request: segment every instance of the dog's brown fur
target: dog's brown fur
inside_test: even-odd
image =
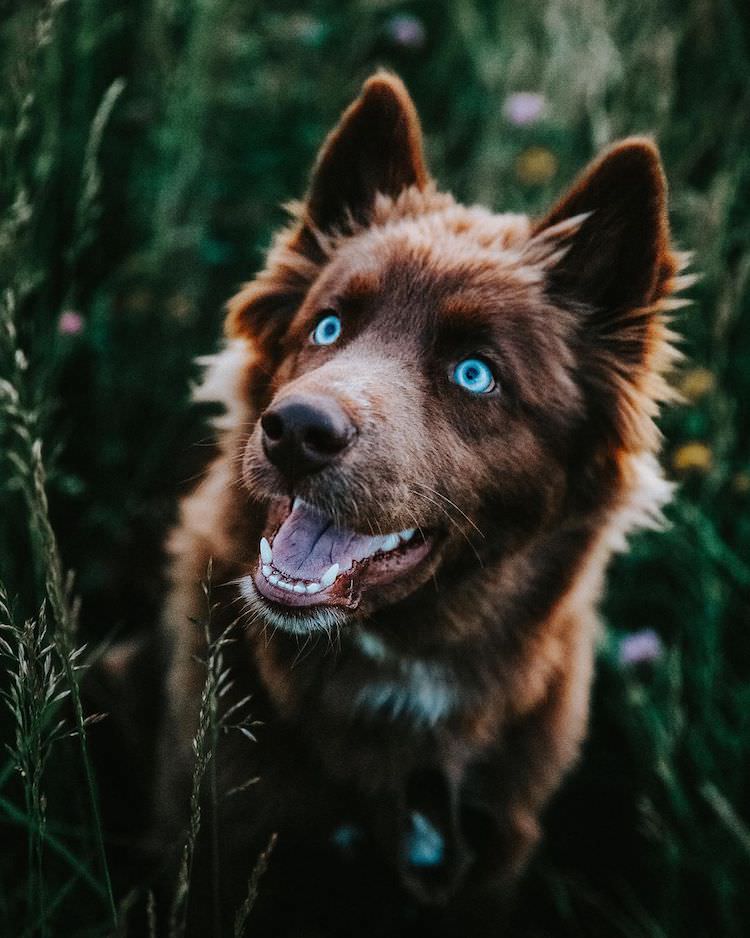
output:
[[[354,825],[361,846],[346,861],[369,871],[346,882],[352,909],[380,895],[382,934],[397,934],[394,909],[440,903],[468,929],[467,908],[488,928],[539,835],[539,813],[575,758],[585,731],[599,599],[607,560],[632,528],[657,523],[670,490],[657,465],[656,409],[670,396],[664,377],[676,357],[665,319],[683,262],[670,248],[663,175],[654,143],[637,137],[620,142],[598,159],[545,218],[537,221],[462,206],[435,188],[425,167],[418,119],[407,91],[395,76],[373,76],[323,146],[306,200],[294,209],[294,223],[277,237],[264,271],[229,303],[228,345],[212,362],[198,396],[224,403],[219,456],[183,508],[171,542],[173,584],[165,617],[171,648],[161,801],[172,808],[185,802],[202,680],[201,579],[213,557],[218,630],[238,616],[246,627],[231,654],[237,694],[254,693],[254,712],[263,722],[256,746],[227,743],[220,770],[226,787],[258,774],[259,785],[228,806],[220,838],[238,882],[224,876],[224,910],[239,900],[248,870],[272,830],[280,836],[256,927],[281,935],[290,906],[310,895],[300,884],[327,869],[324,891],[345,874],[329,837],[345,823]],[[442,533],[435,549],[412,580],[366,591],[357,610],[335,620],[335,637],[313,631],[305,639],[276,628],[257,606],[245,616],[236,583],[256,565],[270,497],[286,490],[259,447],[258,416],[289,391],[333,394],[360,427],[358,441],[338,463],[300,483],[298,493],[350,528],[390,531],[416,525]],[[436,871],[411,868],[402,848],[412,812],[427,814],[445,842],[445,860]],[[449,364],[477,350],[495,360],[500,393],[473,397],[447,380]],[[306,340],[321,310],[340,309],[347,332],[343,344],[320,350]],[[310,930],[347,934],[344,899],[335,911],[304,912]],[[381,704],[363,705],[362,688],[386,688]],[[171,816],[177,832],[185,813]]]

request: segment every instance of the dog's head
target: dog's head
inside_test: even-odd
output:
[[[629,138],[605,152],[541,221],[460,205],[434,188],[425,166],[418,118],[403,84],[391,75],[379,74],[370,79],[321,149],[306,200],[296,210],[296,222],[276,239],[265,270],[229,303],[228,333],[255,355],[250,384],[253,421],[243,442],[242,480],[265,520],[244,590],[264,619],[298,633],[365,615],[426,588],[474,573],[520,550],[531,539],[582,517],[609,510],[622,494],[627,454],[650,452],[657,443],[652,417],[665,388],[660,376],[669,362],[671,346],[660,313],[676,272],[676,258],[669,248],[664,179],[656,147],[646,139]]]

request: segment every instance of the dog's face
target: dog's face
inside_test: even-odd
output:
[[[407,94],[396,78],[372,78],[323,147],[298,224],[281,237],[265,272],[230,304],[229,333],[250,338],[260,357],[251,392],[257,415],[242,454],[243,481],[254,500],[265,508],[256,564],[243,589],[265,620],[299,633],[364,616],[424,588],[476,573],[518,550],[531,539],[570,521],[570,512],[603,507],[616,494],[618,455],[642,430],[635,413],[639,396],[651,395],[659,324],[650,306],[675,271],[668,251],[662,175],[654,146],[643,140],[627,141],[604,156],[542,222],[460,206],[434,191],[424,167],[417,119]]]

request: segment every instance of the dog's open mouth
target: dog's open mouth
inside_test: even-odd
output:
[[[356,608],[364,589],[374,585],[382,585],[408,575],[431,551],[432,539],[429,533],[412,528],[386,534],[366,535],[335,527],[330,519],[299,498],[290,505],[286,505],[281,516],[279,510],[272,511],[266,533],[261,539],[258,565],[254,578],[256,588],[265,599],[282,606],[296,608],[325,605]]]

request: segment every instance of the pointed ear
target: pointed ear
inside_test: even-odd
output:
[[[359,97],[350,105],[324,143],[318,156],[305,202],[295,207],[296,223],[278,235],[268,258],[265,270],[230,301],[225,329],[229,337],[250,336],[270,349],[278,341],[328,256],[318,233],[346,232],[352,222],[368,224],[378,192],[395,198],[408,186],[424,188],[430,181],[423,157],[421,129],[414,105],[403,83],[395,75],[379,72],[367,80]]]
[[[338,125],[328,136],[318,156],[304,208],[306,221],[325,233],[333,229],[345,230],[350,217],[361,223],[366,223],[378,192],[395,198],[405,188],[413,185],[424,188],[429,178],[422,153],[422,135],[415,107],[403,83],[394,75],[381,71],[367,80],[360,95],[344,113]]]
[[[658,151],[654,143],[645,138],[633,137],[614,145],[587,169],[569,191],[534,228],[533,234],[542,238],[569,238],[567,248],[548,273],[548,289],[555,299],[571,300],[606,315],[646,306],[657,298],[661,288],[674,272],[672,256],[669,249],[669,233],[666,206],[666,185]],[[584,215],[572,227],[559,224],[567,219]]]

